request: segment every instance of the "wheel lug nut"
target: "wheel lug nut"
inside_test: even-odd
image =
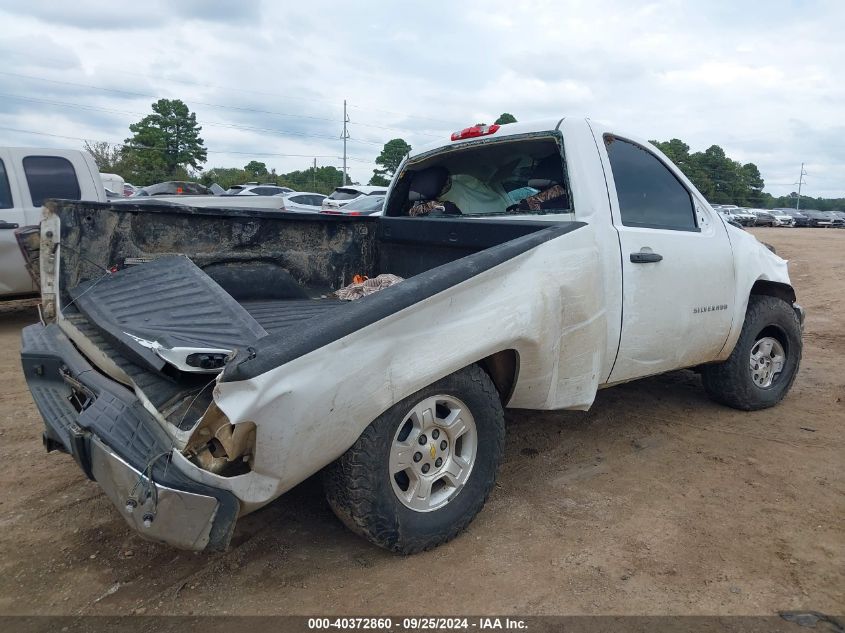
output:
[[[446,450],[447,446],[447,442],[445,439],[440,442],[440,449],[442,450]]]
[[[442,465],[443,461],[442,458],[438,457],[435,462],[435,467],[439,467],[438,468]]]
[[[421,445],[425,445],[427,441],[427,439],[426,435],[422,434],[421,434],[418,439],[418,443]]]
[[[436,440],[439,437],[440,433],[438,429],[434,429],[431,433],[432,438]]]
[[[413,456],[413,461],[415,462],[419,462],[422,458],[422,454],[419,452],[415,452]]]
[[[424,474],[429,472],[430,468],[430,464],[427,463],[423,465],[421,470]]]

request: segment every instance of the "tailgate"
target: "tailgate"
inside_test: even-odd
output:
[[[267,333],[245,309],[186,256],[166,256],[92,279],[69,290],[69,294],[78,308],[128,360],[161,373],[168,364],[180,371],[194,373],[217,372],[235,351],[246,348]]]

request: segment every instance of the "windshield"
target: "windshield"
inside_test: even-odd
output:
[[[396,185],[397,194],[391,196],[391,205],[397,207],[387,211],[387,215],[475,215],[571,213],[572,209],[560,146],[553,137],[486,143],[455,151],[446,151],[431,158],[407,165]]]

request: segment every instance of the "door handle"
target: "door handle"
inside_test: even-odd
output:
[[[16,229],[20,227],[17,223],[13,223],[0,220],[0,230],[6,229],[9,230]]]
[[[662,255],[656,253],[643,251],[639,251],[630,254],[630,261],[633,263],[655,263],[660,261],[663,259]]]

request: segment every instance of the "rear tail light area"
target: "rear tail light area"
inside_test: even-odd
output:
[[[494,134],[501,126],[498,124],[487,125],[483,124],[479,124],[464,129],[451,135],[451,140],[454,141],[484,136]]]

